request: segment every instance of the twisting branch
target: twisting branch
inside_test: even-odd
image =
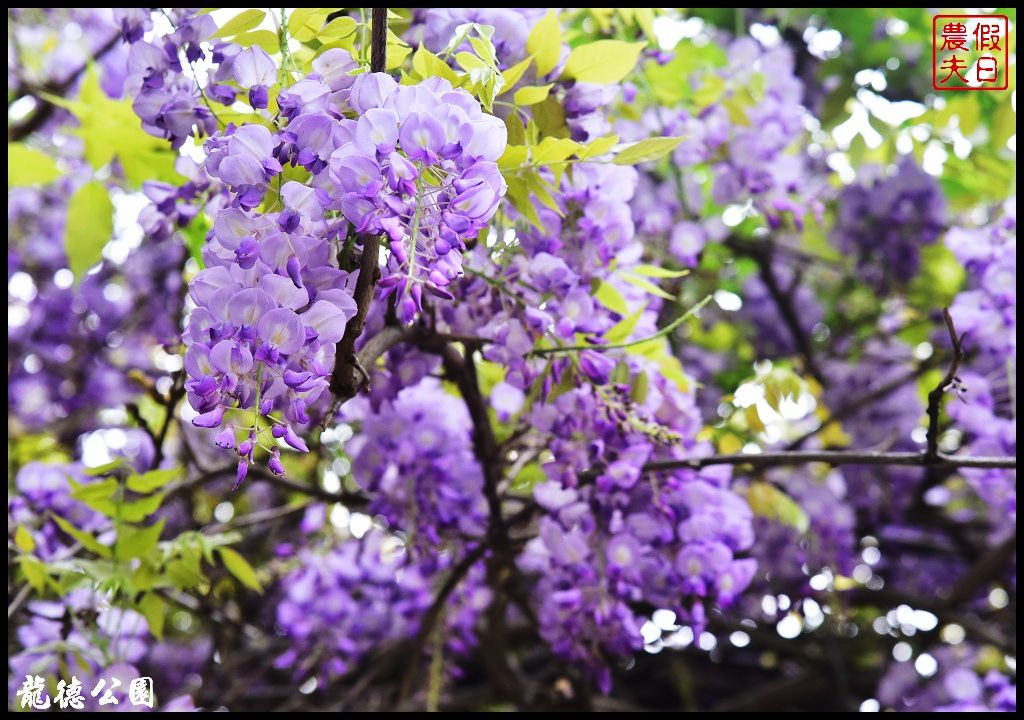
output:
[[[801,324],[799,315],[793,303],[791,289],[784,289],[779,281],[773,266],[773,250],[771,244],[766,242],[753,245],[741,241],[733,237],[726,241],[727,246],[754,259],[758,265],[760,278],[771,296],[793,340],[795,346],[804,363],[806,369],[823,387],[825,383],[824,376],[816,362],[810,337]]]
[[[355,353],[355,345],[363,330],[379,277],[379,257],[380,239],[376,236],[364,238],[358,276],[354,294],[357,307],[355,316],[349,319],[343,337],[337,344],[335,366],[331,380],[330,388],[338,405],[355,396],[367,383],[366,373]],[[387,8],[373,8],[371,32],[371,72],[384,72],[386,67]]]
[[[400,685],[398,696],[398,705],[410,696],[417,676],[418,661],[429,636],[433,630],[450,596],[474,566],[484,555],[487,549],[486,544],[480,544],[468,552],[450,572],[445,582],[438,591],[431,605],[421,618],[419,627],[411,642],[410,662]]]
[[[927,410],[928,422],[926,454],[930,458],[938,457],[939,421],[942,401],[946,391],[957,383],[957,371],[963,358],[962,337],[957,334],[951,315],[948,308],[943,308],[943,316],[952,344],[953,356],[946,374],[934,389],[929,392]]]

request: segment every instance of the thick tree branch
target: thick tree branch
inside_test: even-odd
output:
[[[380,237],[363,237],[363,247],[354,297],[357,308],[355,316],[349,319],[343,337],[337,344],[335,366],[331,380],[330,388],[335,398],[335,407],[355,396],[367,383],[366,373],[355,353],[355,345],[363,330],[379,277],[379,259]],[[371,32],[371,72],[384,72],[386,66],[387,8],[373,8]]]

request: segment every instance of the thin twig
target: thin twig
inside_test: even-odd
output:
[[[939,453],[939,424],[942,401],[946,391],[957,383],[957,370],[963,358],[962,337],[957,334],[951,315],[948,308],[943,308],[943,316],[952,344],[953,355],[946,374],[934,389],[929,392],[927,410],[928,422],[926,455],[932,458],[937,457]]]
[[[750,465],[756,467],[795,465],[818,462],[833,465],[907,466],[949,468],[1016,469],[1016,458],[1007,456],[962,456],[939,453],[933,457],[917,452],[885,452],[854,450],[825,450],[821,451],[780,451],[744,454],[716,455],[679,459],[653,461],[643,466],[643,472],[658,472],[685,469],[697,470],[714,465]],[[595,468],[580,474],[581,479],[592,479],[600,473],[600,468]]]

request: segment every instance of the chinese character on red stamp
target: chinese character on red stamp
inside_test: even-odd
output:
[[[934,15],[933,22],[932,83],[934,90],[1004,90],[1008,88],[1009,42],[1009,25],[1007,15]]]

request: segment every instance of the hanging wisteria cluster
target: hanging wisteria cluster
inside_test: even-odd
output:
[[[156,680],[149,709],[332,710],[487,709],[1015,711],[1016,332],[1013,104],[986,92],[996,120],[979,129],[980,104],[930,97],[900,60],[860,56],[842,16],[829,11],[604,9],[98,9],[9,10],[9,707],[66,709],[73,678],[86,709],[133,709],[136,678]],[[875,36],[927,43],[931,19],[904,11],[899,20],[875,18]],[[971,174],[1010,168],[994,198],[971,184]],[[107,703],[96,686],[120,685]]]

